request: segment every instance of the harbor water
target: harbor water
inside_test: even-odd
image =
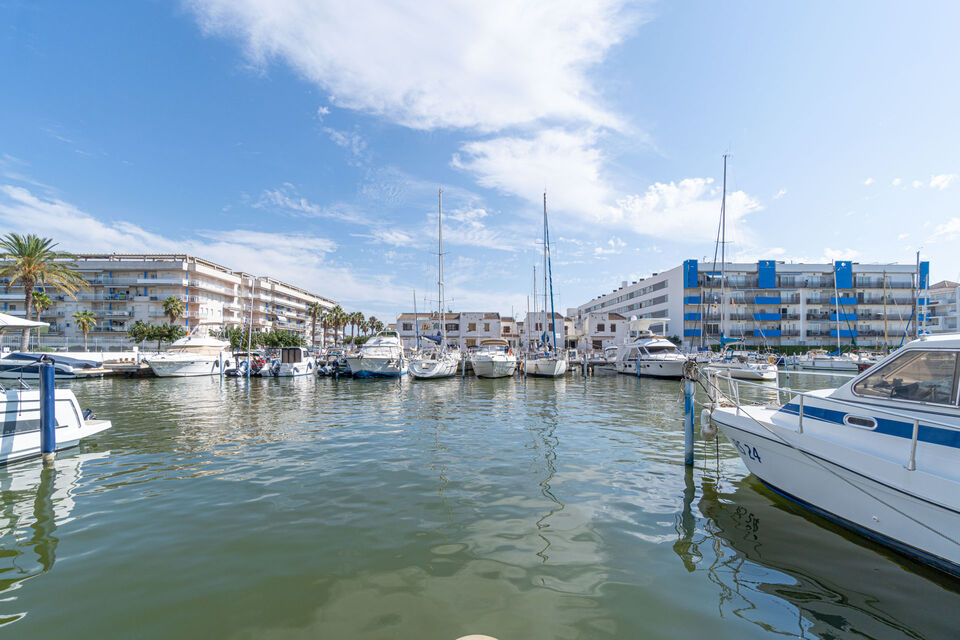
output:
[[[696,442],[694,469],[684,467],[680,383],[611,375],[555,379],[448,379],[439,381],[322,379],[112,379],[70,383],[82,406],[113,422],[113,428],[58,456],[52,470],[33,460],[0,470],[0,636],[47,639],[66,633],[95,638],[455,638],[476,632],[504,639],[563,638],[951,638],[960,622],[960,584],[794,507],[748,475],[733,446],[724,439]],[[790,383],[802,389],[843,380],[792,376]]]

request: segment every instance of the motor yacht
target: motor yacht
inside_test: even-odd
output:
[[[512,376],[517,368],[517,357],[506,340],[495,338],[481,339],[477,349],[469,359],[474,372],[478,377],[489,378],[498,378]]]
[[[858,533],[947,572],[960,577],[960,415],[957,373],[960,369],[960,333],[916,339],[840,387],[802,393],[786,389],[788,400],[785,404],[743,406],[719,395],[709,415],[735,446],[749,470],[777,493]],[[739,398],[739,381],[731,381],[733,396]]]
[[[402,342],[396,330],[385,330],[376,334],[361,346],[359,352],[347,356],[346,360],[352,374],[356,377],[396,377],[407,373],[407,364],[404,358]]]
[[[285,377],[294,377],[308,375],[313,375],[316,367],[316,359],[303,347],[282,347],[276,356],[271,362],[260,370],[260,375],[264,376]]]
[[[148,356],[143,359],[158,377],[174,377],[218,375],[222,357],[224,369],[231,367],[229,342],[210,336],[207,331],[198,329],[185,337],[173,342],[169,349],[158,354]]]
[[[617,346],[615,365],[617,372],[629,375],[664,378],[682,378],[684,365],[687,361],[687,357],[679,351],[675,344],[663,336],[652,333],[650,329],[654,323],[666,323],[669,318],[645,319],[633,318],[630,323],[630,331],[636,336],[630,342]]]
[[[726,372],[729,376],[738,379],[757,381],[774,381],[778,379],[779,370],[776,364],[776,357],[766,360],[754,353],[733,351],[728,348],[732,345],[726,345],[718,356],[707,361],[707,366],[714,370]]]

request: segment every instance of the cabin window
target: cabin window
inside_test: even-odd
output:
[[[864,396],[928,402],[942,404],[954,404],[957,390],[957,353],[942,351],[914,351],[903,355],[880,367],[855,385],[853,389],[856,394]]]
[[[676,351],[676,347],[672,345],[667,346],[666,345],[662,346],[647,346],[646,351],[651,354],[662,353],[671,353]]]

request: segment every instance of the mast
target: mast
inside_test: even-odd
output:
[[[727,162],[728,154],[723,154],[723,176],[722,189],[721,212],[721,238],[720,245],[721,255],[720,298],[720,327],[721,347],[722,349],[726,342],[725,335],[725,236],[725,203],[727,176]]]
[[[921,312],[920,297],[922,288],[922,284],[920,274],[920,252],[916,251],[916,282],[915,305],[914,337],[918,338],[921,332],[920,328]]]
[[[544,191],[544,196],[543,200],[544,208],[544,254],[546,275],[549,281],[550,311],[550,322],[552,338],[552,344],[555,356],[559,353],[558,350],[556,336],[556,326],[552,280],[552,268],[550,256],[549,237],[549,230],[547,218],[546,197],[546,191]]]
[[[538,313],[537,308],[538,301],[537,290],[537,284],[536,263],[533,268],[533,312],[535,317]],[[538,334],[537,339],[539,342],[540,334]],[[534,321],[534,328],[536,323]]]
[[[250,314],[250,321],[248,334],[247,357],[248,365],[246,373],[248,378],[249,378],[253,364],[252,351],[252,335],[253,323],[254,301],[255,278],[251,275]]]
[[[883,271],[883,305],[884,327],[884,354],[886,354],[888,350],[888,341],[887,306],[886,279],[885,271]]]
[[[834,285],[836,317],[837,347],[838,355],[840,355],[841,346],[840,331],[840,310],[839,297],[837,285],[837,269],[835,263],[834,272]]]
[[[416,347],[419,352],[420,347],[419,324],[416,299],[416,294],[415,290],[413,291],[414,309],[415,323]]]
[[[440,329],[441,340],[440,351],[443,352],[446,350],[446,340],[444,310],[444,302],[443,261],[442,228],[442,188],[438,190],[438,290]]]

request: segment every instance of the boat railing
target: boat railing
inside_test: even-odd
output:
[[[802,391],[786,387],[733,378],[729,373],[724,374],[723,370],[704,370],[707,378],[707,387],[715,406],[720,399],[717,394],[724,395],[714,380],[726,380],[731,395],[726,397],[733,400],[737,415],[741,415],[742,407],[739,389],[741,384],[777,392],[777,403],[782,409],[787,406],[781,399],[781,393],[787,393],[788,403],[791,395],[797,399],[798,406],[796,413],[798,417],[797,434],[803,434],[804,408],[804,398],[811,397],[820,400],[825,398],[810,391]],[[878,413],[903,419],[905,422],[912,423],[912,433],[909,458],[905,468],[912,471],[916,469],[916,453],[921,418],[905,412],[871,405],[871,409]],[[924,424],[960,432],[960,426],[940,420],[923,417]],[[863,410],[863,404],[849,400],[830,397],[830,402]],[[851,374],[830,374],[851,378],[858,376]],[[790,376],[799,373],[815,373],[813,372],[791,372]]]

